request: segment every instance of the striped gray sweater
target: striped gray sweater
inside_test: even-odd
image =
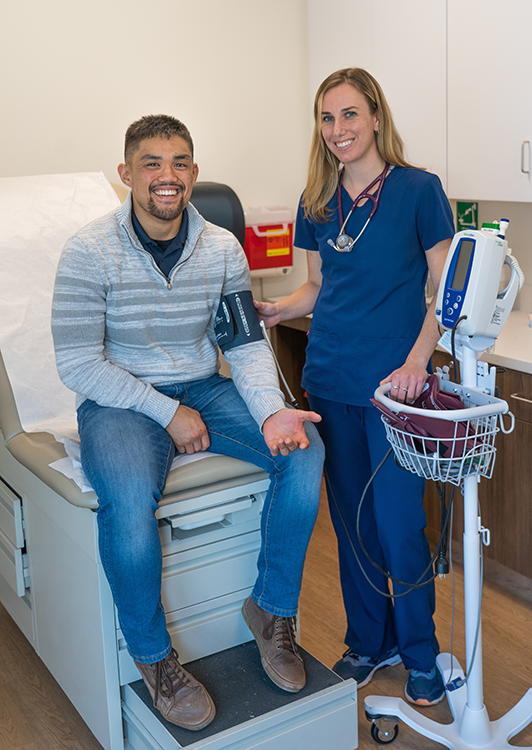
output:
[[[155,390],[153,386],[192,381],[209,377],[220,369],[213,324],[221,295],[251,289],[249,271],[243,250],[230,232],[205,221],[191,204],[187,206],[189,225],[188,237],[181,257],[167,280],[136,236],[131,221],[131,199],[130,195],[125,204],[87,226],[67,241],[58,265],[52,311],[52,329],[58,372],[64,384],[78,394],[77,406],[88,397],[103,406],[132,409],[145,414],[166,428],[177,410],[177,402]],[[226,356],[236,387],[260,427],[266,418],[285,406],[274,363],[266,342],[260,341],[229,349]]]

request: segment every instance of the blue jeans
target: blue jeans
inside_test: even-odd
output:
[[[388,592],[387,579],[369,563],[359,543],[356,528],[357,512],[365,485],[390,447],[379,412],[374,406],[360,407],[330,401],[309,393],[308,398],[311,407],[323,417],[317,428],[326,446],[327,486],[331,516],[338,539],[341,584],[348,624],[345,642],[353,651],[364,656],[377,657],[397,645],[405,667],[429,671],[434,665],[435,657],[439,650],[433,618],[435,607],[435,588],[433,582],[392,601],[378,593],[371,584],[380,591]],[[425,533],[426,517],[423,505],[424,479],[397,467],[391,454],[372,484],[364,500],[360,518],[360,536],[371,558],[384,570],[402,582],[415,583],[429,564],[431,555]],[[337,503],[355,549],[370,583],[361,571],[337,508]],[[394,594],[399,595],[406,589],[398,583],[393,583]]]
[[[166,430],[150,418],[135,411],[101,406],[87,399],[78,409],[82,466],[99,499],[98,522],[100,555],[118,612],[120,624],[131,655],[136,661],[150,663],[163,659],[171,649],[161,598],[162,554],[156,513],[176,450],[173,442]],[[210,451],[249,461],[270,473],[270,483],[261,518],[262,541],[258,561],[258,575],[252,594],[256,603],[270,613],[282,616],[294,616],[297,610],[305,554],[318,511],[324,450],[317,432],[311,423],[305,424],[311,447],[305,451],[297,450],[286,457],[272,456],[258,427],[230,379],[215,375],[207,379],[157,388],[163,393],[198,411],[210,433]]]

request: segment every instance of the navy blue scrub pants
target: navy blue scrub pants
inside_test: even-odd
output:
[[[365,578],[356,559],[333,498],[338,505],[363,568],[372,583],[379,591],[389,592],[387,579],[371,565],[361,548],[357,537],[356,524],[357,510],[367,481],[390,447],[377,409],[373,406],[359,407],[330,401],[308,393],[310,408],[322,416],[322,422],[316,425],[326,447],[325,466],[328,480],[327,487],[331,517],[338,539],[341,584],[348,624],[345,642],[347,646],[360,655],[377,657],[397,645],[405,667],[428,671],[433,667],[438,649],[433,618],[435,603],[435,592],[433,582],[393,600],[378,593]],[[426,518],[423,506],[424,480],[396,466],[391,454],[373,482],[363,502],[360,523],[361,539],[371,558],[382,568],[401,581],[410,583],[419,580],[430,560],[430,551],[425,534]],[[393,582],[393,594],[400,594],[405,590],[403,586]],[[430,578],[432,570],[424,577]]]

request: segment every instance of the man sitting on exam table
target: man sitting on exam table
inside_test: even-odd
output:
[[[253,310],[249,272],[244,252],[231,233],[204,220],[189,202],[198,173],[190,133],[180,121],[165,115],[144,117],[127,128],[124,163],[117,168],[121,179],[132,190],[124,205],[82,229],[67,242],[58,266],[53,305],[52,324],[57,365],[62,381],[78,394],[78,420],[83,468],[99,498],[98,521],[100,554],[128,647],[157,707],[166,719],[186,729],[201,730],[214,719],[215,707],[207,691],[179,663],[168,632],[161,600],[162,553],[155,515],[175,452],[191,454],[207,450],[249,461],[269,472],[271,480],[262,515],[262,539],[255,587],[243,607],[243,615],[258,644],[264,669],[276,685],[292,693],[303,689],[306,674],[293,637],[304,559],[318,509],[324,448],[313,424],[321,419],[316,413],[286,408],[273,361]],[[247,313],[247,324],[233,336],[233,325],[223,327],[231,310]],[[217,337],[235,381],[219,375]]]

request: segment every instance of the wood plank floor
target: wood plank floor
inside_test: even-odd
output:
[[[491,720],[497,719],[511,708],[532,685],[532,581],[485,559],[485,577],[483,591],[483,633],[484,699]],[[302,644],[325,664],[331,667],[344,651],[345,619],[340,590],[336,554],[336,540],[322,492],[322,501],[317,523],[307,557],[300,603]],[[371,683],[358,691],[359,713],[359,750],[375,750],[378,746],[370,737],[370,725],[364,717],[363,700],[366,695],[379,695],[403,697],[407,673],[402,664],[377,672]],[[443,580],[437,579],[436,628],[441,650],[450,652],[453,590],[453,582],[450,575]],[[461,665],[465,668],[463,585],[460,550],[453,550],[455,587],[455,618],[453,650]],[[430,750],[444,746],[417,734],[403,723],[400,727],[398,737],[390,746],[397,750]],[[452,719],[448,704],[444,701],[439,705],[421,710],[434,721],[449,723]],[[511,740],[517,746],[532,746],[532,724]]]
[[[0,604],[0,750],[101,750],[101,746],[96,740],[53,677],[36,654],[32,647]]]
[[[0,605],[0,750],[102,750],[85,725],[67,698],[4,609]],[[485,702],[491,719],[496,719],[512,707],[532,684],[532,582],[487,562],[483,601],[484,668]],[[331,667],[344,651],[345,620],[338,579],[335,537],[324,499],[307,558],[301,601],[301,636],[303,646]],[[359,691],[359,748],[374,750],[378,747],[370,737],[369,724],[364,718],[363,699],[368,694],[402,696],[406,675],[402,664],[377,673],[370,685]],[[443,651],[450,649],[452,609],[452,578],[437,582],[437,633]],[[463,616],[463,580],[456,550],[455,578],[456,602],[454,653],[464,666]],[[443,746],[416,734],[402,723],[398,737],[391,747],[397,750],[429,750]],[[445,702],[423,711],[437,721],[450,722],[450,713]],[[532,727],[528,726],[511,742],[517,746],[532,746]]]

